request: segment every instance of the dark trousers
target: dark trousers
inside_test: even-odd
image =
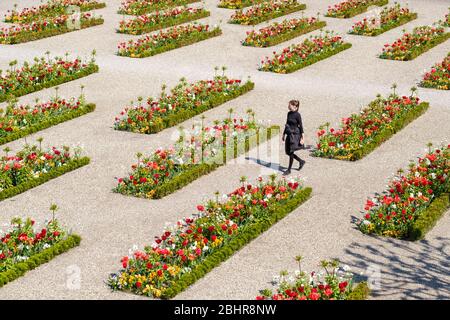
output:
[[[301,165],[301,158],[297,156],[294,152],[292,152],[288,154],[289,156],[289,165],[288,170],[291,170],[293,163],[294,159],[297,160]]]

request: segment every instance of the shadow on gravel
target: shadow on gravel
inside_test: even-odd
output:
[[[341,261],[356,270],[364,271],[357,281],[368,280],[370,286],[376,285],[371,294],[372,298],[391,299],[450,299],[450,238],[442,237],[435,237],[432,241],[422,240],[414,243],[392,239],[376,238],[377,244],[352,243],[345,251],[347,259]]]

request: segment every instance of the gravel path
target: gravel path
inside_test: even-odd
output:
[[[112,293],[104,283],[110,273],[119,270],[121,257],[135,244],[141,247],[152,242],[154,236],[160,234],[166,223],[172,223],[192,212],[196,204],[210,196],[216,190],[225,193],[234,189],[241,174],[255,179],[263,169],[252,161],[225,166],[164,199],[155,201],[127,197],[109,192],[115,185],[114,177],[126,175],[137,151],[148,153],[158,147],[170,144],[175,128],[150,136],[114,131],[112,127],[113,119],[129,101],[139,96],[157,95],[163,83],[171,87],[184,75],[191,81],[212,76],[214,66],[228,65],[230,76],[245,79],[249,74],[256,85],[255,90],[205,114],[210,121],[224,117],[231,106],[243,114],[249,106],[256,111],[259,118],[283,125],[288,99],[300,98],[307,144],[315,144],[315,131],[318,126],[328,121],[334,124],[373,99],[377,93],[387,93],[392,83],[397,82],[399,92],[406,93],[434,63],[441,61],[450,49],[449,40],[410,62],[386,61],[376,57],[385,43],[390,42],[401,36],[403,27],[410,31],[413,26],[427,24],[444,17],[450,0],[409,0],[410,7],[419,13],[419,19],[374,38],[344,35],[358,17],[344,20],[326,18],[328,28],[339,32],[353,44],[352,48],[321,62],[289,75],[280,75],[256,71],[260,59],[308,36],[304,36],[268,49],[242,47],[240,43],[249,27],[225,24],[233,10],[215,8],[217,1],[207,0],[206,7],[212,11],[211,17],[201,20],[212,24],[221,23],[224,35],[146,59],[129,59],[114,55],[118,42],[132,37],[116,34],[115,29],[122,16],[115,14],[121,0],[106,0],[108,7],[99,11],[106,20],[104,25],[34,42],[12,46],[0,46],[0,69],[7,69],[9,60],[30,61],[48,50],[56,56],[68,52],[88,57],[92,49],[97,49],[100,73],[60,86],[60,94],[64,96],[79,95],[79,84],[85,84],[87,99],[98,104],[95,112],[28,137],[28,142],[42,135],[47,145],[81,144],[92,160],[91,164],[10,199],[0,202],[0,227],[14,215],[31,216],[40,221],[49,217],[48,208],[52,202],[59,204],[59,219],[84,238],[80,247],[73,249],[0,289],[0,299],[131,299],[140,297],[122,293]],[[423,154],[427,142],[450,141],[450,92],[419,89],[419,96],[432,104],[427,112],[364,159],[355,163],[313,158],[305,151],[299,154],[308,161],[300,174],[314,190],[310,200],[177,297],[181,299],[253,299],[281,269],[295,269],[294,255],[305,256],[304,269],[314,270],[321,259],[338,258],[359,273],[365,273],[368,266],[379,268],[381,281],[372,298],[403,299],[450,298],[450,219],[448,212],[422,242],[413,243],[365,236],[356,229],[352,221],[359,216],[367,196],[383,190],[387,181],[398,168],[407,166],[409,161]],[[308,6],[305,17],[322,12],[337,0],[303,0]],[[74,265],[81,269],[82,284],[79,290],[68,289],[69,267]],[[31,101],[35,98],[47,99],[54,91],[49,89],[23,97],[20,101]],[[0,16],[12,7],[15,0],[0,1]],[[23,140],[7,144],[15,151],[22,145]],[[40,3],[37,1],[20,1],[20,7]],[[282,165],[286,165],[287,159],[282,157]]]

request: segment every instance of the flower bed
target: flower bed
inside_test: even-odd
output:
[[[0,145],[10,142],[55,125],[75,118],[95,110],[95,104],[87,103],[82,95],[79,99],[72,98],[68,100],[56,97],[47,102],[42,103],[38,103],[33,106],[27,105],[22,105],[18,106],[15,101],[11,102],[8,106],[5,111],[0,114]]]
[[[449,9],[449,13],[446,14],[445,17],[443,24],[446,27],[450,27],[450,7]]]
[[[257,31],[248,31],[246,39],[241,43],[246,46],[263,47],[270,47],[289,40],[312,31],[326,26],[326,22],[317,20],[317,19],[313,17],[311,18],[304,18],[300,19],[294,18],[289,20],[285,20],[280,23],[276,22]]]
[[[324,36],[314,36],[297,45],[292,45],[286,48],[280,53],[276,53],[272,59],[267,58],[262,61],[259,70],[280,73],[290,73],[327,58],[351,47],[351,43],[344,43],[341,37],[327,31]]]
[[[0,158],[0,201],[13,196],[17,195],[70,171],[74,170],[89,163],[89,158],[80,156],[81,151],[77,147],[74,151],[74,155],[71,155],[70,148],[65,146],[61,150],[54,147],[48,150],[42,150],[40,141],[39,146],[27,144],[21,151],[14,155],[8,155],[9,149],[6,147],[6,155]]]
[[[5,16],[5,22],[16,23],[23,23],[27,24],[45,18],[54,17],[63,15],[67,14],[66,10],[67,10],[69,6],[75,6],[79,8],[81,12],[91,11],[91,10],[104,8],[107,4],[92,0],[51,0],[46,4],[41,5],[37,7],[26,8],[21,11],[13,10],[8,10]]]
[[[165,298],[172,298],[229,257],[242,247],[292,211],[309,198],[312,189],[301,187],[298,181],[277,180],[273,175],[269,181],[264,181],[260,178],[256,185],[247,184],[244,180],[242,186],[228,195],[223,197],[221,201],[212,199],[203,205],[197,205],[197,213],[177,223],[174,227],[167,230],[160,237],[156,237],[155,243],[143,251],[135,251],[131,254],[122,258],[122,269],[116,274],[112,274],[108,281],[109,286],[114,290],[130,291],[137,294]]]
[[[121,5],[118,12],[119,14],[138,15],[142,15],[159,10],[170,8],[178,6],[185,5],[201,1],[199,0],[124,0]]]
[[[420,84],[421,87],[438,89],[445,90],[450,90],[450,52],[445,59],[441,62],[432,67],[431,71],[426,73],[423,78]]]
[[[27,42],[54,36],[70,32],[80,30],[75,28],[69,28],[68,23],[72,18],[67,15],[63,15],[53,18],[48,18],[27,24],[23,24],[16,26],[0,29],[0,44],[14,44]],[[82,13],[80,20],[80,28],[83,29],[103,24],[104,22],[103,18],[94,16],[90,13]]]
[[[152,35],[148,35],[136,41],[132,40],[120,43],[118,47],[118,55],[135,58],[142,58],[151,56],[175,49],[193,44],[222,34],[222,30],[218,27],[216,27],[211,30],[209,25],[197,24],[187,24],[189,25],[176,26],[164,31]]]
[[[253,6],[244,12],[243,10],[239,10],[234,13],[228,23],[236,24],[247,25],[255,25],[260,23],[266,21],[285,15],[305,9],[307,5],[298,3],[297,0],[272,0],[264,2],[257,5]]]
[[[420,102],[419,98],[415,97],[413,92],[410,97],[404,96],[400,97],[394,92],[386,98],[379,96],[366,107],[360,113],[354,114],[347,118],[343,118],[341,128],[338,129],[330,128],[328,124],[321,126],[317,134],[319,138],[317,148],[313,153],[315,156],[354,161],[360,159],[371,152],[377,147],[422,114],[428,109],[429,104],[425,102]]]
[[[58,221],[53,217],[38,231],[35,221],[28,218],[24,221],[19,218],[14,218],[11,222],[11,227],[9,231],[0,235],[0,288],[10,282],[25,274],[28,271],[34,269],[40,265],[47,262],[56,256],[80,244],[81,239],[78,235],[70,233],[61,226]]]
[[[423,158],[419,158],[418,163],[411,163],[405,175],[401,170],[398,176],[389,182],[387,190],[371,199],[367,200],[365,208],[367,212],[364,218],[359,224],[360,230],[365,233],[414,240],[421,239],[429,229],[431,229],[450,206],[449,194],[450,190],[450,145],[434,149],[429,144],[429,151]]]
[[[274,294],[271,289],[265,289],[260,291],[261,295],[256,297],[257,300],[363,300],[367,299],[370,291],[365,281],[354,285],[354,275],[348,266],[340,267],[340,263],[336,260],[330,261],[325,260],[321,262],[322,272],[312,272],[308,274],[302,270],[301,263],[302,256],[297,256],[296,260],[299,264],[299,270],[296,270],[292,276],[286,271],[280,272],[280,276],[276,276],[271,283],[277,287]]]
[[[139,153],[138,162],[132,166],[132,170],[127,177],[118,179],[118,184],[114,191],[122,194],[145,198],[161,198],[176,191],[202,176],[212,171],[269,139],[280,130],[278,126],[267,128],[256,123],[254,119],[234,119],[230,117],[220,122],[216,121],[214,126],[206,127],[202,125],[194,126],[190,136],[183,132],[180,139],[175,146],[165,149],[158,149],[151,155],[142,159]]]
[[[401,7],[400,4],[395,4],[395,6],[388,8],[384,8],[380,14],[379,18],[373,18],[371,19],[365,18],[361,21],[356,23],[352,26],[352,30],[348,33],[356,35],[373,36],[379,35],[392,29],[407,23],[417,18],[417,13],[413,13],[406,7]]]
[[[173,126],[246,93],[254,88],[254,83],[249,81],[243,84],[239,80],[217,75],[211,80],[202,80],[195,83],[189,83],[183,78],[179,84],[172,89],[170,95],[166,94],[164,85],[160,98],[157,101],[150,97],[147,101],[147,106],[143,106],[140,101],[137,106],[127,107],[115,120],[114,129],[139,133],[152,134]]]
[[[118,30],[116,32],[128,34],[138,35],[169,27],[204,18],[209,16],[210,12],[202,8],[196,8],[178,7],[162,12],[158,11],[148,15],[143,15],[128,21],[122,20]]]
[[[348,0],[339,3],[333,6],[329,6],[326,16],[336,18],[350,18],[354,16],[358,15],[367,11],[370,6],[383,6],[388,4],[389,0]]]
[[[379,58],[386,59],[404,61],[413,60],[418,56],[450,38],[450,32],[445,32],[444,27],[427,26],[415,27],[412,33],[404,33],[403,36],[391,44],[385,44],[382,52]]]
[[[0,102],[6,101],[9,97],[14,96],[19,97],[37,91],[87,76],[98,71],[98,67],[95,63],[94,52],[91,60],[84,62],[78,58],[71,60],[65,59],[61,57],[57,57],[53,59],[43,57],[34,59],[34,63],[30,65],[27,61],[20,68],[16,68],[17,61],[10,62],[10,69],[5,72],[0,72]]]
[[[219,4],[218,5],[219,8],[234,9],[240,9],[258,4],[268,0],[220,0]]]

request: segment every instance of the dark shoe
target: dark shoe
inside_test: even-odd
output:
[[[287,176],[287,175],[291,174],[291,170],[287,169],[289,170],[286,170],[283,174],[283,176]]]
[[[300,171],[306,162],[305,160],[301,160],[299,166],[298,170]]]

